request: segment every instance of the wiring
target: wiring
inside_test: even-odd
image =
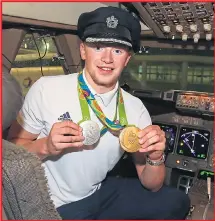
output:
[[[36,61],[42,59],[46,56],[48,49],[46,41],[44,37],[41,37],[44,42],[45,46],[45,51],[42,57],[40,59],[40,57],[34,61]],[[35,44],[35,41],[34,42]],[[39,50],[39,47],[38,48]]]
[[[47,50],[47,44],[45,44],[46,46],[45,52],[43,56],[41,56],[38,45],[37,46],[36,40],[34,36],[34,33],[31,33],[32,37],[34,42],[39,56],[38,60],[40,60],[40,67],[42,76],[44,76],[43,69],[43,60],[42,62],[43,57],[45,57]]]
[[[38,45],[37,46],[36,40],[33,33],[31,33],[32,37],[36,47],[39,57],[39,58],[34,61],[40,60],[40,64],[41,72],[42,76],[44,76],[43,69],[43,64],[42,59],[46,56],[48,49],[46,41],[44,37],[41,38],[43,39],[45,46],[45,51],[43,55],[44,56],[41,56]],[[3,56],[11,65],[16,67],[17,68],[22,68],[16,65],[12,62],[10,60],[5,54],[2,54]]]
[[[48,49],[47,43],[45,38],[42,35],[41,37],[45,45],[45,50],[43,55],[42,56],[37,42],[37,41],[35,37],[35,33],[33,32],[29,33],[32,35],[32,39],[35,45],[36,49],[38,53],[38,57],[35,61],[39,60],[40,62],[40,68],[42,76],[44,76],[43,67],[43,58],[46,56]],[[77,63],[79,64],[69,64],[65,66],[67,66],[66,70],[69,74],[70,73],[69,68],[70,67],[72,66],[78,68],[81,66],[81,58],[79,62]],[[2,54],[9,63],[13,66],[17,68],[22,68],[18,66],[9,60],[9,59],[6,55]],[[65,59],[64,60],[65,62]]]

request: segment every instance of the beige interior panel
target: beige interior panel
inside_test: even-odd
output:
[[[26,34],[26,31],[18,29],[3,29],[2,34],[2,42],[3,48],[2,46],[2,51],[3,57],[2,55],[3,62],[2,60],[3,66],[3,71],[5,71],[10,72],[11,66],[11,62],[13,62],[17,54],[23,39],[25,34]]]
[[[85,12],[94,10],[95,9],[102,6],[104,7],[108,5],[107,3],[100,3],[98,2],[88,3],[60,2],[9,2],[6,2],[2,3],[2,11],[3,15],[6,15],[22,17],[34,19],[47,21],[60,23],[65,24],[76,25],[78,20],[79,15],[85,11]],[[117,3],[113,3],[111,4],[116,6],[119,4]]]

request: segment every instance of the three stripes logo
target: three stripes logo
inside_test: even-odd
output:
[[[70,116],[69,112],[67,112],[61,115],[60,116],[58,119],[58,120],[63,121],[68,120],[72,120]]]

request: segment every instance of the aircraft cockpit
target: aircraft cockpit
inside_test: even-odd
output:
[[[159,125],[166,135],[166,172],[165,185],[173,186],[189,195],[191,202],[191,208],[187,218],[191,220],[214,220],[214,2],[159,2],[107,3],[103,2],[87,3],[49,3],[45,2],[41,3],[15,3],[3,2],[2,7],[2,29],[3,46],[2,51],[2,71],[6,74],[11,74],[20,84],[24,97],[34,82],[42,76],[61,75],[79,72],[83,64],[80,58],[77,34],[77,18],[83,12],[102,6],[114,5],[128,11],[138,18],[141,22],[141,46],[139,51],[133,55],[130,62],[123,71],[120,80],[121,87],[133,95],[141,99],[151,115],[153,124]],[[125,154],[115,167],[108,175],[113,176],[120,176],[133,177],[137,176],[136,172],[130,158],[129,154]],[[3,131],[3,137],[8,131]]]

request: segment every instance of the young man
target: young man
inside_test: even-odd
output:
[[[129,61],[132,51],[138,51],[140,42],[140,24],[138,20],[126,11],[113,7],[105,7],[81,15],[78,22],[78,34],[82,42],[80,46],[81,57],[85,62],[83,73],[52,77],[43,77],[34,84],[27,95],[19,116],[10,131],[10,139],[16,143],[25,146],[28,150],[36,153],[42,159],[54,203],[63,219],[184,219],[189,209],[189,199],[185,194],[172,188],[164,187],[165,167],[164,163],[165,136],[163,131],[158,126],[152,125],[148,111],[139,99],[119,88],[118,80],[123,69]],[[138,134],[140,149],[133,156],[139,179],[111,178],[106,177],[107,173],[115,166],[124,152],[119,143],[119,134],[122,126],[134,125],[141,129]]]

